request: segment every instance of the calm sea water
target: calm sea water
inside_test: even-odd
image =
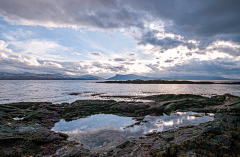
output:
[[[199,84],[201,85],[193,84],[134,84],[115,84],[93,83],[97,81],[73,80],[0,80],[0,104],[6,103],[21,102],[51,102],[55,103],[68,102],[72,102],[76,100],[83,99],[99,99],[99,97],[90,95],[94,94],[103,93],[106,95],[133,95],[135,96],[159,94],[197,94],[209,96],[209,95],[213,95],[229,93],[233,95],[240,96],[240,85],[223,85],[217,84],[207,85]],[[68,95],[71,93],[82,93],[76,96],[72,95]]]

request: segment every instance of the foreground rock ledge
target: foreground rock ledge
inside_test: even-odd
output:
[[[146,97],[142,98],[156,101],[154,102],[143,103],[137,102],[118,102],[111,100],[83,100],[70,103],[54,104],[45,102],[37,103],[25,102],[9,104],[0,104],[0,156],[42,156],[46,155],[63,156],[235,156],[240,155],[240,98],[229,94],[221,95],[209,98],[196,95],[184,94],[178,95],[168,94],[166,95],[159,95]],[[208,113],[215,113],[215,121],[195,126],[188,126],[177,129],[164,132],[149,134],[138,139],[131,139],[111,150],[102,154],[95,154],[85,148],[83,143],[79,143],[67,141],[68,135],[54,132],[50,129],[61,119],[69,121],[100,113],[122,115],[120,116],[141,117],[148,115],[161,115],[164,113],[168,114],[175,111],[190,111]]]

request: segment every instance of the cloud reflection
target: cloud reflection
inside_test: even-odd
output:
[[[214,119],[212,117],[206,116],[199,117],[189,116],[196,114],[193,112],[177,112],[170,115],[156,116],[147,116],[142,120],[140,124],[132,125],[136,123],[136,121],[129,117],[122,117],[114,115],[110,115],[100,114],[91,116],[87,118],[83,118],[76,120],[68,122],[62,120],[54,125],[56,126],[52,130],[61,132],[65,133],[69,135],[69,140],[73,140],[85,143],[90,149],[94,149],[96,151],[105,151],[121,143],[126,140],[130,140],[127,138],[134,136],[136,139],[145,134],[153,132],[161,132],[165,130],[175,129],[178,127],[186,125],[196,125],[201,123],[205,123]]]

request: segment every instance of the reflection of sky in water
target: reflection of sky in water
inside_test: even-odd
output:
[[[132,118],[128,117],[124,117],[108,114],[96,114],[98,115],[93,115],[89,117],[71,121],[70,122],[66,122],[66,121],[62,119],[60,122],[56,123],[53,129],[55,131],[60,131],[62,130],[63,132],[72,133],[89,131],[98,130],[108,129],[115,130],[120,130],[124,127],[135,123],[137,121],[132,120]]]
[[[114,115],[97,114],[89,117],[67,122],[63,120],[55,124],[54,128],[52,130],[56,131],[60,131],[69,135],[69,140],[75,140],[83,143],[94,151],[99,152],[108,150],[125,141],[128,140],[129,136],[133,136],[137,138],[151,132],[155,131],[160,132],[165,130],[174,129],[178,127],[186,125],[186,124],[191,125],[196,125],[201,123],[205,123],[214,119],[208,116],[199,117],[189,116],[195,114],[194,112],[177,112],[173,115],[155,116],[147,116],[141,121],[140,125],[131,125],[136,123],[136,121],[129,117],[122,117]]]

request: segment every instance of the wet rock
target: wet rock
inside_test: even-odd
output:
[[[83,93],[69,93],[69,95],[81,95]]]
[[[219,135],[223,134],[223,126],[222,128],[221,124],[217,123],[219,124],[211,125],[207,126],[204,132],[202,133],[206,135],[208,134],[212,134],[211,133],[215,135]]]
[[[80,145],[76,145],[78,146],[64,148],[57,154],[58,156],[65,157],[81,156],[87,156],[85,157],[89,156],[93,156],[93,153],[90,152],[90,150],[86,149],[82,146]]]
[[[15,143],[16,142],[25,139],[22,137],[15,137],[11,136],[13,137],[0,137],[0,144],[4,144]]]
[[[201,113],[199,114],[189,115],[192,116],[197,117],[201,117],[205,116],[205,113]]]
[[[66,140],[69,136],[66,134],[59,132],[58,131],[59,136]]]
[[[7,119],[12,119],[12,117],[8,114],[6,112],[0,111],[0,120]]]
[[[37,140],[37,142],[41,144],[53,142],[51,141],[60,141],[61,138],[59,134],[52,131],[51,132],[47,132],[42,135]]]
[[[93,153],[86,149],[84,145],[80,145],[76,146],[76,144],[71,145],[65,140],[69,137],[65,134],[57,133],[50,131],[51,127],[62,118],[66,120],[71,120],[100,113],[139,117],[134,119],[139,122],[143,121],[143,116],[150,115],[160,115],[164,112],[169,113],[178,110],[194,111],[216,113],[214,116],[215,121],[195,126],[186,126],[176,129],[158,133],[153,133],[140,138],[124,142],[103,155],[107,156],[156,156],[160,155],[171,156],[176,156],[177,154],[190,155],[186,153],[191,150],[195,155],[202,156],[212,156],[216,155],[221,156],[228,154],[240,155],[239,151],[240,147],[240,118],[235,116],[239,116],[240,106],[240,98],[226,94],[227,95],[217,96],[210,98],[192,95],[165,95],[152,96],[147,98],[156,101],[147,103],[123,102],[92,100],[77,101],[71,104],[65,103],[59,105],[55,105],[50,103],[20,103],[0,105],[0,125],[0,143],[6,143],[9,145],[0,145],[0,151],[0,156],[13,155],[13,151],[27,155],[37,155],[41,156],[45,154],[54,154],[57,149],[61,147],[65,149],[59,151],[59,156],[88,156],[99,155]],[[100,141],[102,148],[109,146],[109,141]],[[21,121],[14,121],[11,117],[26,117]],[[4,149],[5,155],[1,154]],[[17,141],[19,145],[14,144]],[[159,120],[158,124],[162,123]]]
[[[131,142],[127,141],[123,143],[122,144],[117,146],[116,148],[121,148],[122,149],[129,145],[130,143]]]
[[[129,136],[128,139],[135,139],[135,137],[133,136]]]
[[[160,136],[165,140],[169,142],[170,141],[174,140],[174,136],[169,134],[165,134],[165,135]]]

